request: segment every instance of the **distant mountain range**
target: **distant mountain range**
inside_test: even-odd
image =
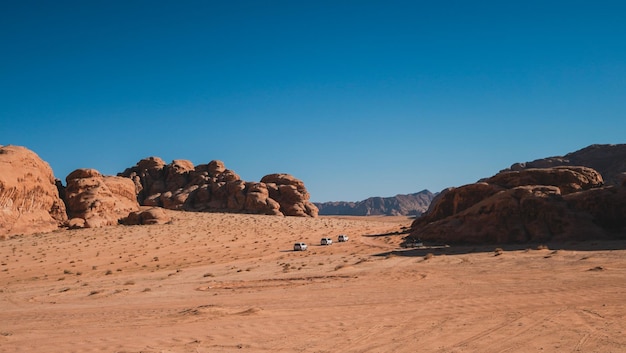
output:
[[[314,203],[319,208],[319,215],[353,215],[358,216],[381,215],[395,216],[400,215],[412,215],[419,216],[427,210],[431,202],[436,195],[428,190],[424,190],[419,192],[411,194],[400,194],[393,197],[371,197],[362,201],[354,202],[338,201],[334,202]]]

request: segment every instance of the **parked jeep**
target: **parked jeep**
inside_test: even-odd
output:
[[[294,251],[303,251],[307,250],[307,244],[303,242],[296,242],[294,245]]]

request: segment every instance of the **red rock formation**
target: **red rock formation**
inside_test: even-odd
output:
[[[171,221],[171,217],[168,216],[162,208],[155,207],[144,210],[136,211],[131,212],[127,217],[122,219],[120,223],[127,225],[142,225],[161,224],[165,224]]]
[[[118,224],[119,220],[125,217],[131,212],[140,209],[136,197],[135,185],[131,179],[113,176],[103,176],[95,169],[77,169],[66,177],[67,186],[65,190],[66,196],[66,202],[70,219],[70,227],[81,227],[94,228]]]
[[[49,165],[33,152],[23,147],[15,146],[0,146],[0,237],[18,234],[30,234],[55,230],[67,220],[64,203],[59,196],[52,170]]]
[[[558,186],[563,193],[569,193],[584,190],[603,185],[603,178],[598,172],[591,168],[576,166],[568,166],[566,167],[561,166],[545,169],[524,169],[519,171],[501,172],[494,176],[483,181],[489,184],[496,185],[506,188],[525,185],[547,185]]]
[[[313,203],[309,201],[310,196],[302,181],[288,174],[272,174],[262,177],[261,182],[266,184],[271,198],[277,201],[280,205],[280,211],[287,216],[305,216],[309,215],[315,217],[318,215],[318,209]]]
[[[502,172],[481,182],[447,190],[434,199],[427,214],[413,222],[409,239],[453,243],[498,243],[543,242],[551,240],[614,238],[621,238],[626,236],[626,188],[619,186],[603,186],[603,180],[599,173],[592,169],[584,167],[559,167],[555,168],[521,170],[514,172]]]
[[[305,216],[317,216],[317,209],[309,200],[309,196],[303,182],[287,174],[276,174],[264,177],[271,181],[258,183],[244,181],[233,171],[226,168],[223,162],[215,161],[194,167],[189,161],[178,160],[166,165],[160,158],[153,157],[140,161],[135,167],[129,168],[119,175],[132,179],[135,183],[138,193],[137,198],[143,206],[158,206],[170,209],[198,211],[213,211],[255,213],[274,215]]]
[[[583,166],[591,168],[599,172],[602,176],[605,183],[609,185],[619,185],[622,180],[621,174],[626,171],[626,144],[595,144],[565,155],[540,159],[534,161],[514,164],[507,170],[519,171],[524,169],[543,168],[549,168],[559,166]]]

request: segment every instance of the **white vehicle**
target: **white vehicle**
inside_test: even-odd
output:
[[[347,242],[349,238],[347,235],[342,234],[338,236],[338,242]]]
[[[331,245],[332,243],[332,239],[330,238],[322,238],[321,241],[321,245]]]
[[[303,251],[307,250],[307,244],[303,242],[296,242],[294,245],[294,251]]]

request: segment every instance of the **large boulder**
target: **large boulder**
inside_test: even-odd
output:
[[[67,186],[65,190],[67,210],[70,218],[70,227],[78,227],[95,228],[118,224],[119,220],[127,216],[131,212],[139,210],[139,205],[136,198],[135,184],[131,179],[114,176],[104,176],[94,169],[77,169],[66,177]]]
[[[226,168],[222,161],[215,160],[194,167],[191,162],[184,160],[176,160],[166,165],[159,157],[150,157],[139,162],[136,166],[127,169],[118,175],[129,178],[136,184],[137,198],[141,205],[160,207],[177,210],[252,213],[272,215],[305,216],[317,217],[317,208],[309,200],[309,196],[303,182],[287,174],[275,174],[265,177],[260,183],[243,181],[237,173]]]
[[[165,224],[171,222],[171,217],[169,217],[163,209],[158,207],[153,207],[147,209],[136,211],[130,212],[127,217],[120,220],[120,224],[121,223],[125,225],[144,225],[161,224]]]
[[[596,171],[588,167],[572,166],[540,169],[524,169],[517,171],[505,171],[478,183],[447,189],[434,199],[428,212],[413,222],[409,241],[419,240],[452,243],[513,243],[622,238],[626,237],[626,189],[622,186],[603,186],[602,176]]]
[[[50,166],[31,150],[18,146],[0,146],[0,237],[18,234],[30,234],[55,230],[67,220],[65,206],[59,195],[54,176]]]

